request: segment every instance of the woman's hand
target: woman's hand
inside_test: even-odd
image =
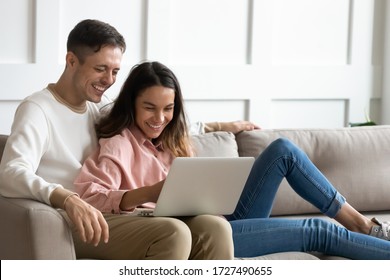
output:
[[[120,205],[120,209],[124,211],[130,211],[138,206],[148,202],[157,202],[157,200],[159,196],[165,180],[161,180],[163,181],[157,182],[158,183],[152,185],[139,188],[128,191],[122,196],[122,199]]]
[[[165,181],[166,180],[161,180],[163,181],[158,182],[155,184],[148,187],[147,188],[149,189],[150,193],[150,202],[157,202],[157,200],[160,194]]]

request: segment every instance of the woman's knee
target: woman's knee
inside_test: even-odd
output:
[[[271,142],[271,143],[269,146],[275,149],[279,149],[286,150],[294,149],[295,148],[295,144],[290,140],[282,137],[283,138],[279,138]]]
[[[290,140],[286,138],[279,138],[270,143],[267,148],[272,154],[277,155],[290,155],[295,154],[301,150]]]

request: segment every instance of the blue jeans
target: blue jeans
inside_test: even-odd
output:
[[[232,226],[235,251],[235,257],[250,257],[273,253],[291,251],[316,251],[331,255],[335,255],[353,259],[390,259],[390,242],[366,235],[350,231],[324,219],[295,219],[269,218],[276,193],[283,178],[287,180],[296,193],[315,206],[323,213],[331,218],[335,217],[345,200],[310,160],[304,152],[287,139],[280,138],[270,144],[255,161],[237,206],[233,214],[226,217]]]

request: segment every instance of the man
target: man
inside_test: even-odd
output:
[[[57,82],[26,98],[17,109],[11,133],[8,139],[0,166],[0,194],[6,197],[18,197],[34,199],[60,209],[65,218],[69,218],[74,235],[76,254],[78,258],[131,259],[233,259],[233,247],[230,225],[225,221],[216,225],[216,229],[210,228],[210,237],[191,236],[186,223],[177,219],[167,218],[156,218],[152,219],[122,215],[105,215],[79,198],[74,191],[73,182],[84,160],[97,146],[97,141],[94,126],[99,115],[99,109],[110,101],[103,94],[115,81],[126,46],[123,36],[113,27],[108,24],[95,20],[84,20],[77,24],[69,35],[67,44],[66,65],[64,71]],[[201,228],[200,221],[194,226]]]

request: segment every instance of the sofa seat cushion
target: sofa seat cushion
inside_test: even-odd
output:
[[[260,256],[249,258],[237,258],[235,259],[242,260],[319,260],[319,258],[313,254],[309,253],[301,252],[283,252],[279,253],[276,253]],[[323,257],[320,255],[319,255],[319,256]]]
[[[288,138],[304,150],[313,162],[348,201],[359,211],[390,211],[390,126],[372,126],[370,127],[359,127],[331,129],[285,129],[259,130],[239,133],[236,137],[240,156],[257,156],[274,140],[281,137]],[[288,185],[287,181],[283,180],[275,201],[272,215],[282,215],[308,213],[319,213],[317,209],[299,197]]]

